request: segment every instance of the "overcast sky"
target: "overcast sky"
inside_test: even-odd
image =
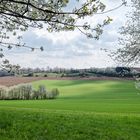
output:
[[[106,52],[100,50],[102,48],[114,50],[118,47],[118,40],[119,34],[118,32],[120,27],[125,24],[126,19],[125,14],[127,13],[128,9],[128,8],[123,6],[123,7],[115,11],[111,12],[107,14],[95,16],[85,19],[93,25],[99,22],[100,22],[108,16],[112,17],[113,18],[113,22],[111,24],[104,28],[104,32],[102,36],[101,35],[100,40],[96,41],[93,39],[89,39],[76,29],[74,32],[70,32],[48,33],[45,29],[40,30],[34,29],[28,29],[30,30],[24,33],[23,32],[23,36],[24,42],[30,46],[36,47],[39,46],[43,46],[45,51],[41,52],[39,51],[31,52],[27,49],[15,49],[8,51],[5,52],[5,54],[6,58],[10,59],[11,62],[15,64],[19,64],[23,67],[44,67],[44,68],[48,66],[51,67],[79,68],[100,67],[113,67],[119,65],[114,62],[108,57]],[[110,9],[117,6],[121,4],[122,0],[103,0],[103,2],[107,5],[107,9]],[[70,4],[73,5],[72,3]]]

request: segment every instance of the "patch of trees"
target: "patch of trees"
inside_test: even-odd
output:
[[[48,91],[44,85],[39,85],[38,89],[37,90],[33,89],[34,88],[30,85],[18,85],[20,86],[15,86],[7,88],[5,87],[0,87],[0,100],[32,100],[47,99],[55,99],[59,94],[59,90],[56,88],[55,88],[50,91]]]

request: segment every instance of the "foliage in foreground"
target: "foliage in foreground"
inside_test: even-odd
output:
[[[4,87],[0,87],[0,100],[18,100],[16,99],[22,100],[37,99],[52,99],[56,98],[59,94],[59,92],[57,88],[52,89],[51,91],[47,91],[45,86],[41,85],[39,85],[39,88],[37,90],[33,89],[31,85],[21,85],[19,86],[15,86],[8,88]]]
[[[1,0],[0,2],[0,62],[1,60],[0,67],[3,69],[5,69],[13,73],[18,73],[18,71],[20,67],[19,65],[14,65],[10,64],[10,61],[6,59],[1,59],[2,58],[4,57],[4,51],[6,47],[9,50],[16,47],[17,48],[29,48],[33,52],[36,48],[42,51],[45,49],[41,46],[42,47],[36,47],[38,46],[33,47],[26,45],[26,43],[23,39],[21,33],[30,29],[43,29],[48,31],[49,32],[72,31],[77,30],[89,38],[93,38],[97,40],[99,40],[100,35],[102,35],[105,26],[106,26],[111,23],[112,19],[108,17],[101,22],[95,25],[85,19],[91,17],[94,15],[107,13],[115,10],[125,5],[126,5],[126,1],[122,0],[122,1],[119,6],[116,7],[109,10],[106,10],[106,6],[102,1],[98,0],[86,0],[82,2],[78,0],[76,0],[71,3],[72,1],[68,0],[12,0]],[[15,41],[11,41],[11,36],[12,36]]]
[[[118,50],[114,52],[112,56],[113,56],[114,60],[120,62],[124,64],[132,64],[139,63],[140,61],[140,27],[140,0],[131,0],[131,12],[125,16],[128,18],[125,24],[121,28],[120,32],[121,38],[119,38],[119,44],[120,46]],[[129,8],[130,10],[130,7]]]
[[[135,85],[136,89],[140,90],[140,78],[137,78],[136,76],[136,80]]]
[[[48,111],[43,110],[43,111],[32,110],[27,109],[27,110],[20,108],[19,110],[14,108],[14,110],[12,109],[0,109],[0,139],[13,140],[17,139],[20,140],[30,140],[28,139],[37,140],[139,140],[140,138],[140,118],[136,116],[125,116],[110,114],[108,115],[103,113],[99,114],[93,113],[75,112],[71,111]]]

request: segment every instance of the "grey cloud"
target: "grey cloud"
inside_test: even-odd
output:
[[[56,65],[65,66],[67,65],[67,61],[71,61],[69,63],[71,66],[75,65],[75,67],[77,63],[82,65],[84,67],[85,65],[85,67],[89,65],[94,55],[94,64],[95,63],[99,63],[96,65],[103,65],[107,66],[108,65],[107,60],[105,63],[104,60],[108,59],[104,53],[102,56],[102,58],[98,58],[100,57],[98,56],[100,48],[112,49],[112,48],[116,47],[119,34],[116,32],[118,32],[118,28],[122,26],[122,25],[125,20],[125,14],[123,13],[123,9],[120,9],[120,11],[112,12],[114,13],[108,15],[117,19],[113,21],[113,23],[108,26],[104,28],[104,32],[102,36],[101,35],[100,40],[97,41],[93,39],[88,39],[82,34],[79,35],[71,40],[64,43],[60,40],[58,42],[54,43],[53,44],[53,39],[49,38],[47,38],[44,36],[39,37],[30,29],[29,31],[24,33],[23,37],[23,41],[27,43],[30,46],[34,47],[38,47],[43,46],[45,50],[46,51],[42,52],[37,51],[32,53],[27,49],[15,49],[8,51],[5,52],[12,60],[19,63],[20,62],[24,64],[24,65],[33,66],[37,66],[45,64],[55,65],[58,62]],[[118,1],[116,0],[114,2],[110,0],[108,0],[107,3],[111,2],[112,3],[110,7],[115,5]],[[31,58],[27,59],[27,58],[24,61],[24,57],[32,57],[32,60]],[[102,20],[103,19],[109,14],[107,14],[102,17],[101,15]],[[109,33],[114,31],[114,34]],[[28,59],[28,64],[25,63]],[[81,58],[83,60],[85,60],[80,62]],[[12,53],[16,54],[12,56]],[[15,58],[19,56],[19,59]],[[97,59],[95,59],[96,56]],[[37,63],[35,64],[32,63]]]

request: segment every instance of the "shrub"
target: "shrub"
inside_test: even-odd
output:
[[[56,88],[54,88],[54,90],[53,88],[51,92],[55,99],[59,94],[59,90]]]
[[[48,77],[47,73],[46,75],[45,73],[44,77]]]
[[[39,85],[38,93],[39,95],[39,99],[46,99],[46,93],[47,95],[46,87],[43,85]]]
[[[39,96],[38,91],[34,90],[33,91],[33,92],[31,96],[31,99],[39,99]]]
[[[65,76],[63,72],[61,75],[61,77],[64,77]]]
[[[59,94],[59,90],[56,88],[52,89],[49,93],[48,91],[47,98],[48,99],[55,99]]]
[[[34,73],[30,73],[26,76],[31,77],[35,76],[34,75]]]
[[[140,78],[139,77],[135,77],[136,80],[135,85],[136,89],[140,90]]]

